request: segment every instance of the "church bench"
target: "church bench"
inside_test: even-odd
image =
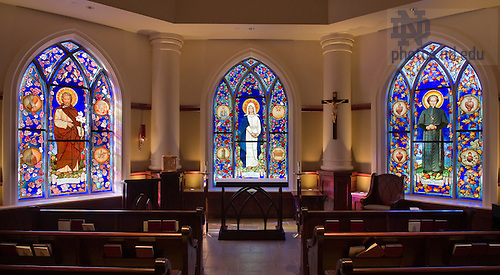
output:
[[[80,219],[93,224],[96,231],[103,232],[143,232],[143,222],[149,220],[178,220],[180,229],[183,225],[191,227],[194,238],[198,240],[197,253],[197,274],[203,274],[203,249],[202,244],[204,225],[204,209],[200,207],[195,210],[154,210],[150,211],[142,210],[97,210],[75,209],[41,209],[38,207],[22,207],[9,209],[5,211],[0,211],[0,216],[6,218],[5,221],[10,220],[15,222],[3,222],[0,229],[53,231],[58,230],[58,221],[62,219]]]
[[[326,270],[334,270],[340,259],[350,258],[354,269],[360,274],[369,270],[363,268],[404,268],[437,267],[444,267],[448,266],[461,267],[474,266],[472,267],[491,266],[485,269],[500,268],[500,232],[494,231],[457,231],[435,232],[368,232],[346,233],[327,233],[322,226],[317,226],[313,238],[309,240],[308,246],[309,274],[314,275],[324,275]],[[361,251],[368,250],[368,246],[373,249],[362,255]],[[346,264],[345,272],[349,270]],[[398,270],[393,270],[397,274]]]
[[[359,274],[368,275],[391,274],[401,275],[412,274],[416,274],[437,275],[442,274],[463,275],[492,274],[492,275],[500,273],[500,266],[451,266],[429,267],[367,267],[355,268],[351,258],[341,258],[338,262],[335,270],[326,270],[324,275],[355,275]]]
[[[308,252],[307,243],[308,239],[312,238],[315,226],[325,226],[327,220],[338,220],[338,232],[351,232],[351,220],[363,220],[362,231],[373,232],[408,232],[408,225],[410,220],[437,220],[446,221],[447,230],[458,231],[469,230],[471,217],[465,211],[461,210],[396,210],[374,211],[366,210],[362,211],[340,210],[334,211],[310,210],[302,207],[300,217],[301,249],[301,274],[308,274]]]
[[[95,274],[99,275],[116,274],[127,275],[142,274],[165,275],[180,275],[183,273],[179,270],[172,270],[169,261],[163,258],[156,259],[154,268],[138,267],[106,267],[84,266],[56,266],[26,265],[14,265],[0,264],[0,273],[7,275],[15,275],[30,274],[41,275],[64,274]]]
[[[183,226],[180,232],[173,233],[99,232],[44,231],[20,231],[4,230],[0,231],[0,264],[25,265],[60,266],[101,267],[136,267],[154,268],[156,258],[167,258],[174,269],[181,270],[183,274],[195,275],[196,269],[196,250],[198,242],[193,236],[190,226]],[[48,253],[36,255],[36,247],[48,247]]]

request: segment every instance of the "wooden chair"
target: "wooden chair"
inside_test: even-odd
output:
[[[395,209],[397,203],[404,199],[404,186],[406,175],[400,176],[392,174],[382,174],[378,175],[374,172],[371,177],[371,181],[370,188],[368,195],[364,198],[360,200],[363,210],[386,210]]]

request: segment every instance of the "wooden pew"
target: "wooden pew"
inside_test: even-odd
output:
[[[101,232],[143,232],[143,222],[146,220],[177,220],[179,223],[179,227],[186,226],[191,227],[194,238],[198,240],[197,253],[197,261],[196,274],[203,274],[203,241],[204,209],[200,207],[195,210],[154,210],[150,211],[142,210],[91,210],[69,209],[41,209],[31,210],[33,217],[33,221],[30,227],[34,230],[51,231],[58,230],[58,221],[61,219],[83,219],[86,223],[90,223],[94,224],[95,230]],[[9,228],[13,230],[18,228]]]
[[[363,220],[364,227],[364,231],[371,232],[407,232],[409,220],[447,220],[447,230],[454,231],[461,231],[470,229],[471,216],[463,210],[401,210],[375,211],[352,211],[346,210],[332,211],[310,210],[302,207],[300,216],[301,218],[300,224],[301,240],[301,274],[308,274],[308,254],[307,241],[312,238],[315,226],[324,226],[327,220],[339,220],[339,232],[351,232],[350,223],[351,220]]]
[[[174,269],[181,270],[183,274],[195,275],[196,269],[196,253],[197,241],[193,237],[191,227],[183,226],[181,232],[175,233],[95,232],[42,231],[0,231],[0,254],[0,264],[9,265],[71,266],[86,267],[113,267],[154,268],[156,258],[168,258]],[[50,255],[44,256],[20,256],[19,248],[28,248],[34,251],[34,247],[40,244],[50,244]],[[114,250],[114,254],[110,252],[108,245],[119,245],[119,253]],[[147,252],[140,256],[140,251]],[[12,243],[16,245],[12,251]]]
[[[321,225],[315,228],[314,236],[309,242],[308,247],[309,271],[311,275],[324,275],[326,270],[335,270],[339,260],[345,258],[351,258],[354,270],[361,274],[365,271],[369,273],[369,268],[409,268],[408,272],[413,269],[424,267],[432,267],[439,268],[448,266],[461,267],[472,266],[471,271],[482,266],[500,266],[500,232],[494,231],[464,231],[442,232],[369,232],[347,233],[327,233]],[[361,257],[359,253],[349,254],[355,247],[367,247],[375,243],[381,247],[373,251],[372,257]],[[390,269],[396,273],[405,270]],[[347,266],[343,269],[349,271]],[[489,267],[484,270],[496,268]]]
[[[0,272],[5,275],[21,275],[29,273],[30,274],[41,275],[64,274],[92,274],[101,275],[114,274],[129,275],[142,274],[165,275],[180,275],[183,273],[178,270],[172,270],[170,263],[167,259],[163,258],[156,259],[154,268],[128,267],[100,267],[66,266],[52,266],[30,265],[8,265],[0,264]]]
[[[500,274],[500,266],[452,266],[430,267],[369,267],[355,268],[352,259],[348,258],[341,258],[338,262],[335,270],[326,270],[324,274],[327,275],[354,275],[359,274],[368,275],[391,274],[401,275],[412,274],[438,275],[442,274],[463,275],[492,274],[490,275]]]

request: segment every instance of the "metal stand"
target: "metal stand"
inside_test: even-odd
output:
[[[301,236],[301,212],[302,204],[301,179],[301,175],[304,173],[298,172],[300,173],[296,173],[297,177],[296,179],[297,183],[297,201],[296,212],[296,216],[297,222],[296,220],[297,228],[297,232],[294,236],[294,238],[300,238]]]
[[[219,236],[219,240],[285,240],[285,234],[282,223],[282,187],[286,186],[286,184],[265,182],[253,183],[226,182],[224,183],[217,183],[217,187],[222,187],[221,198],[221,226]],[[255,201],[263,216],[264,226],[264,230],[244,230],[240,229],[240,221],[243,210],[248,204],[249,200]],[[228,229],[226,222],[227,213],[229,209],[234,210],[237,220],[237,229]],[[267,229],[267,223],[269,212],[272,208],[275,210],[278,215],[276,229]],[[279,187],[278,204],[276,204],[270,194],[261,187]],[[230,202],[226,205],[225,196],[225,187],[241,187],[236,193],[232,195]],[[257,197],[256,194],[262,194],[269,204],[266,208]],[[247,196],[242,205],[238,208],[235,202],[238,198],[242,198],[246,195]]]
[[[210,238],[212,237],[209,232],[208,210],[208,192],[207,175],[209,175],[210,174],[206,171],[205,171],[201,173],[203,176],[204,191],[205,201],[205,229],[204,236]]]

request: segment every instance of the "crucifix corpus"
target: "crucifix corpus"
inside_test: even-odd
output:
[[[337,139],[337,106],[343,103],[348,103],[348,99],[337,99],[337,92],[333,92],[332,99],[330,100],[322,100],[322,104],[328,104],[332,106],[332,112],[333,132],[333,139]]]

